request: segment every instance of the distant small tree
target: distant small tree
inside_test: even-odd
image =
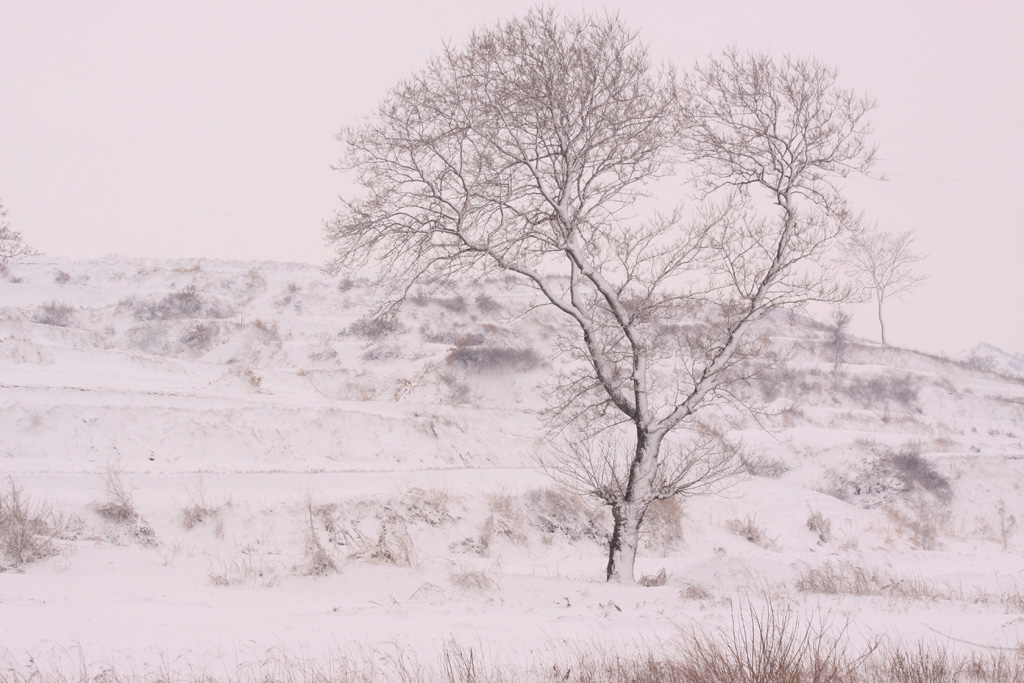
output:
[[[836,85],[836,71],[812,60],[779,60],[731,51],[709,60],[681,82],[671,68],[653,68],[644,45],[615,16],[559,18],[552,10],[540,10],[471,35],[465,48],[447,47],[421,71],[393,87],[372,117],[342,133],[347,150],[340,168],[353,171],[365,194],[345,201],[325,230],[336,251],[329,273],[374,263],[384,286],[380,313],[390,315],[417,282],[451,286],[496,270],[531,285],[562,318],[567,359],[554,406],[561,454],[548,464],[564,483],[609,505],[614,522],[608,553],[607,580],[631,583],[643,516],[654,501],[710,491],[737,471],[736,460],[708,408],[742,400],[742,387],[767,365],[766,345],[752,333],[758,321],[776,309],[844,296],[820,262],[836,241],[857,228],[840,191],[841,178],[872,165],[867,114],[874,103]],[[681,163],[689,163],[702,200],[694,218],[640,211],[653,182],[673,175]]]
[[[834,312],[831,344],[833,353],[833,391],[839,387],[839,379],[841,370],[846,361],[846,356],[849,346],[849,332],[848,327],[852,316],[838,307]]]
[[[7,210],[0,200],[0,269],[5,268],[9,261],[19,257],[26,256],[36,255],[39,253],[24,243],[20,232],[13,231],[6,220]]]
[[[927,280],[927,276],[915,273],[913,267],[926,257],[914,251],[914,237],[911,231],[900,233],[875,232],[858,236],[851,240],[844,249],[848,273],[862,283],[865,288],[871,292],[876,300],[882,343],[887,345],[884,315],[884,305],[887,299],[896,298]]]

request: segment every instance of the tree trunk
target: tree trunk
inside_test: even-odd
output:
[[[634,565],[639,539],[640,526],[648,505],[637,501],[623,502],[613,507],[614,528],[609,548],[609,556],[606,575],[607,581],[630,585],[635,584],[634,571]]]
[[[878,317],[880,325],[881,335],[881,341],[883,345],[887,345],[885,331],[885,325],[883,315],[883,310],[884,298],[880,296],[878,298]]]
[[[645,514],[654,496],[653,488],[658,466],[658,458],[663,432],[651,434],[645,427],[637,425],[637,443],[623,498],[612,506],[614,523],[612,538],[609,547],[609,556],[606,576],[607,580],[625,584],[635,584],[634,564],[639,541],[640,528]]]

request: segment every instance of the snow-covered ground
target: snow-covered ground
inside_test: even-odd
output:
[[[1024,641],[1024,496],[1024,382],[952,361],[855,339],[836,377],[828,327],[800,317],[772,319],[765,330],[793,351],[789,375],[753,387],[773,410],[768,431],[737,417],[733,429],[755,454],[744,477],[719,496],[691,499],[652,510],[636,576],[666,574],[664,585],[624,587],[603,582],[608,512],[563,493],[536,465],[550,447],[544,427],[545,388],[558,361],[544,354],[556,320],[544,312],[525,314],[531,295],[499,279],[462,294],[412,297],[397,328],[376,338],[364,318],[374,294],[361,278],[328,279],[312,266],[288,263],[106,259],[14,263],[0,282],[0,466],[6,505],[17,490],[28,504],[52,509],[35,551],[15,557],[6,545],[0,577],[0,641],[9,661],[123,662],[140,670],[167,665],[227,666],[274,650],[304,657],[394,648],[431,657],[449,641],[468,643],[513,656],[590,641],[628,648],[672,639],[688,629],[727,626],[741,606],[766,601],[850,620],[852,637],[1013,647]]]

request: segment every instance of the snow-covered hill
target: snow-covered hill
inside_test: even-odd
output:
[[[1012,353],[990,344],[982,342],[971,349],[957,354],[957,359],[962,361],[974,368],[1020,378],[1024,378],[1024,353]]]
[[[280,648],[310,656],[391,642],[428,654],[452,637],[519,654],[552,642],[651,643],[697,623],[726,625],[743,600],[781,599],[807,610],[831,609],[850,616],[861,636],[934,637],[933,630],[963,640],[1015,647],[1024,631],[1024,555],[1017,521],[1024,512],[1024,383],[962,363],[855,339],[837,369],[830,328],[798,316],[775,316],[762,330],[791,352],[788,372],[750,387],[768,409],[761,426],[752,417],[732,416],[733,433],[749,445],[748,473],[722,494],[653,508],[637,571],[661,586],[619,587],[603,583],[608,512],[564,493],[535,465],[551,448],[544,424],[548,383],[559,362],[547,353],[557,319],[543,311],[529,313],[531,293],[499,279],[460,294],[412,296],[395,328],[376,335],[366,317],[374,292],[357,274],[333,281],[308,264],[108,259],[16,263],[0,282],[0,466],[7,504],[15,493],[60,515],[39,512],[39,533],[15,555],[6,545],[0,582],[0,642],[15,662],[80,646],[86,660],[219,662]]]

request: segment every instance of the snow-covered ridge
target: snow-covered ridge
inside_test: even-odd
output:
[[[956,358],[979,370],[984,370],[1014,377],[1024,378],[1024,353],[1018,352],[1009,352],[990,344],[983,342],[970,349],[957,354]]]

